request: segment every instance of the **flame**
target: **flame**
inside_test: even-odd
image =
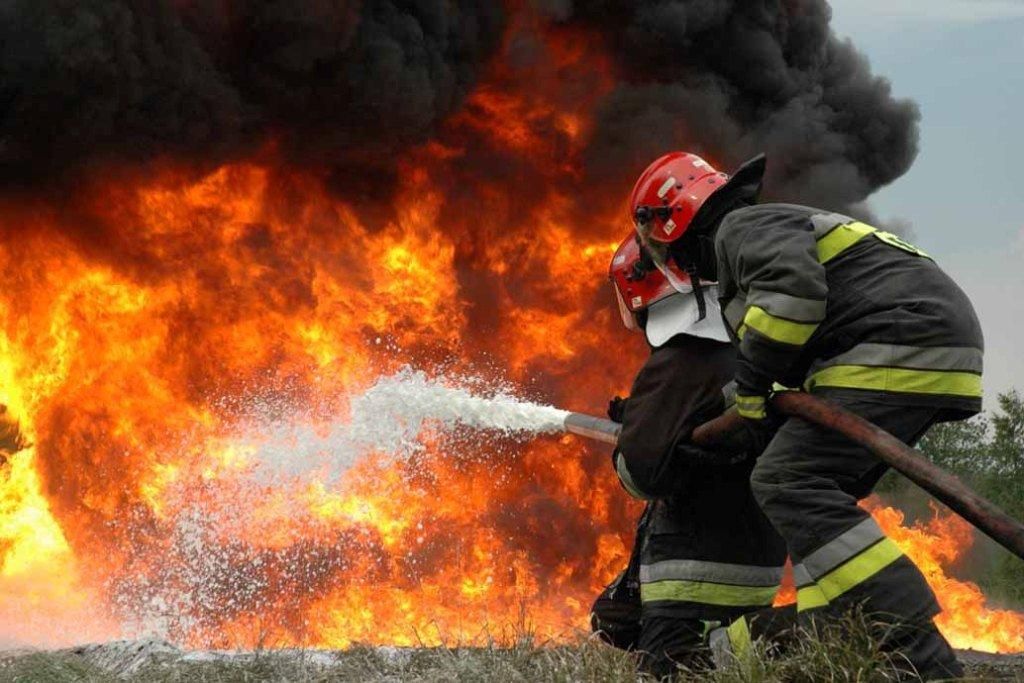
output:
[[[622,391],[644,356],[643,345],[621,329],[604,283],[607,263],[623,230],[618,214],[578,213],[579,156],[600,98],[610,87],[610,67],[595,43],[564,32],[545,38],[546,57],[535,67],[497,63],[435,139],[411,150],[399,167],[398,192],[386,212],[340,200],[321,170],[292,168],[270,144],[251,158],[200,173],[168,162],[143,174],[98,174],[57,205],[21,197],[0,202],[0,402],[31,447],[9,449],[0,480],[0,637],[49,646],[154,631],[192,646],[422,644],[506,642],[525,629],[559,641],[583,626],[594,595],[625,563],[638,510],[619,489],[602,450],[568,437],[531,440],[425,435],[422,450],[406,463],[373,453],[339,472],[330,457],[312,457],[267,480],[264,431],[283,420],[302,433],[328,436],[354,393],[405,364],[511,380],[559,406],[598,413],[606,397]],[[1009,625],[1021,615],[985,610],[980,592],[954,593],[961,586],[920,557],[950,612],[972,611],[974,622],[944,617],[943,627],[956,644],[1003,650],[1024,649]],[[522,166],[479,178],[467,161],[480,145]],[[583,188],[588,192],[622,193],[622,188]],[[520,18],[505,39],[528,28]]]
[[[972,582],[957,579],[949,574],[950,568],[969,554],[974,542],[974,531],[968,522],[951,512],[941,512],[933,505],[933,518],[905,526],[905,515],[896,508],[885,506],[877,496],[872,496],[861,503],[879,524],[882,529],[919,568],[937,596],[942,612],[936,619],[937,627],[955,648],[997,653],[1024,652],[1024,613],[990,607],[980,588]],[[777,596],[775,605],[787,605],[797,601],[791,573],[787,568],[782,589]]]
[[[865,506],[879,523],[883,530],[915,563],[923,573],[936,594],[943,612],[935,619],[939,629],[955,647],[990,652],[1024,652],[1024,613],[990,608],[980,588],[974,583],[959,580],[949,575],[949,569],[968,554],[973,544],[974,532],[968,522],[950,512],[944,514],[937,511],[931,519],[918,522],[909,527],[904,526],[904,515],[896,509],[882,506],[877,500],[869,500]]]

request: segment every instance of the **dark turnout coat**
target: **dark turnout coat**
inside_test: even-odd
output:
[[[735,353],[730,344],[679,334],[664,345],[654,349],[635,379],[623,416],[623,428],[615,456],[616,469],[625,488],[634,496],[653,500],[641,547],[639,578],[644,620],[657,616],[711,620],[729,620],[745,612],[770,605],[779,586],[786,555],[784,544],[758,507],[750,491],[749,474],[754,462],[735,447],[714,453],[683,447],[693,428],[723,412],[735,365]]]
[[[942,411],[940,419],[959,419],[980,412],[983,340],[979,322],[968,298],[928,255],[901,239],[846,216],[797,205],[767,204],[734,210],[724,218],[716,234],[720,299],[725,319],[741,355],[737,378],[740,397],[764,395],[775,380],[816,393],[880,392],[890,404],[937,407]]]

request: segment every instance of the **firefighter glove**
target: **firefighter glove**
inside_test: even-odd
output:
[[[773,383],[771,379],[753,367],[749,360],[741,357],[738,363],[736,379],[737,388],[736,393],[736,406],[739,413],[745,419],[757,422],[766,421],[769,416],[769,402],[772,392]]]
[[[625,410],[628,399],[618,396],[614,396],[609,402],[607,412],[609,419],[614,422],[621,424],[623,421]]]

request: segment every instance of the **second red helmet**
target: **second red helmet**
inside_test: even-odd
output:
[[[674,284],[660,271],[650,259],[646,259],[639,243],[639,237],[632,232],[619,246],[614,255],[609,268],[609,278],[614,285],[620,314],[623,322],[627,329],[638,330],[636,314],[647,309],[653,304],[677,293],[677,285],[681,283],[685,289],[690,287],[690,277],[673,263],[668,265],[673,275]]]

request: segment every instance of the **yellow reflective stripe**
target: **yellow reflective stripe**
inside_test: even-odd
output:
[[[861,222],[856,221],[851,223],[838,226],[817,241],[817,252],[819,262],[823,264],[833,259],[866,236],[875,232],[875,228]]]
[[[774,341],[797,346],[803,346],[813,334],[819,323],[804,323],[796,322],[774,316],[758,306],[751,305],[748,309],[744,319],[744,325],[754,329],[766,337]]]
[[[754,419],[762,419],[766,417],[766,398],[763,396],[744,396],[736,395],[736,404],[737,410],[741,416]]]
[[[808,391],[818,387],[850,388],[932,395],[947,395],[980,398],[982,394],[982,377],[976,373],[954,371],[946,372],[940,371],[849,365],[836,365],[824,369],[813,374],[807,381],[805,387]]]
[[[817,584],[812,584],[798,589],[797,594],[797,606],[798,612],[827,606],[829,602],[822,590]]]
[[[867,580],[904,555],[891,539],[886,538],[816,581],[826,599],[831,601]]]
[[[732,653],[738,657],[746,655],[750,653],[752,649],[752,640],[748,625],[744,616],[736,620],[727,628],[727,632]]]
[[[764,587],[738,586],[695,581],[667,580],[641,585],[641,602],[674,601],[682,601],[723,606],[766,606],[771,605],[778,590],[778,586]]]

